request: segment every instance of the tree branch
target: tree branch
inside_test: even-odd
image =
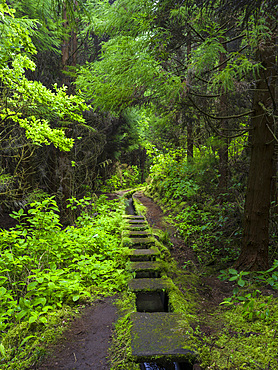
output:
[[[203,114],[208,117],[212,119],[219,120],[225,120],[238,118],[249,115],[250,114],[254,113],[254,110],[246,112],[241,114],[229,116],[221,116],[219,117],[211,115],[202,110],[201,108],[197,106],[195,102],[189,97],[189,99],[196,109]]]
[[[200,37],[202,41],[205,41],[205,39],[199,32],[195,30],[193,26],[189,23],[188,22],[189,27]]]
[[[221,42],[222,45],[227,44],[231,42],[235,41],[246,36],[247,35],[240,35],[238,36],[237,36],[233,38],[226,41]]]
[[[211,95],[207,95],[195,93],[190,91],[189,94],[200,97],[207,98],[216,98],[222,96],[219,94]]]
[[[230,60],[234,57],[233,56],[232,54],[230,57],[226,59],[215,67],[210,70],[205,71],[202,73],[208,73],[213,71],[219,68],[224,65]],[[248,45],[243,46],[239,51],[238,49],[238,53],[240,53],[246,48],[247,48]]]

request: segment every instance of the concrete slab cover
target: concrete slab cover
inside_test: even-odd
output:
[[[186,338],[182,332],[179,324],[179,320],[182,320],[182,314],[161,312],[155,313],[144,313],[136,312],[131,314],[132,327],[131,330],[131,339],[132,355],[138,358],[142,358],[156,356],[170,356],[179,357],[190,354],[194,355],[194,352],[188,349],[183,348],[186,344]]]
[[[160,251],[155,247],[150,247],[152,248],[144,249],[137,249],[131,250],[129,255],[140,256],[149,256],[151,255],[156,256],[160,254]]]
[[[144,278],[142,279],[133,279],[129,281],[128,285],[131,290],[136,292],[137,291],[160,291],[169,289],[169,285],[168,281],[162,278]]]
[[[127,266],[129,270],[138,271],[147,271],[151,270],[152,271],[156,271],[161,269],[161,265],[159,262],[153,261],[144,261],[140,262],[129,262],[129,265]]]
[[[148,223],[143,219],[139,219],[131,220],[133,219],[129,220],[128,219],[128,223],[132,225],[133,224],[144,224],[148,225]]]
[[[130,231],[132,230],[128,231],[128,234],[133,237],[140,237],[149,236],[151,235],[149,231]]]
[[[128,219],[143,220],[145,220],[145,217],[140,215],[123,215],[123,218]]]
[[[139,230],[143,230],[148,229],[148,224],[142,223],[143,224],[139,224],[135,223],[137,224],[130,224],[129,227],[128,225],[126,229],[128,230],[132,230],[136,231]]]
[[[137,247],[139,248],[141,245],[141,248],[146,248],[146,246],[150,245],[155,243],[155,240],[152,236],[151,238],[147,237],[148,238],[129,238],[130,243],[132,248]]]

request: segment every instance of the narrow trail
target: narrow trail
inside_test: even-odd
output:
[[[97,300],[90,306],[84,309],[81,316],[72,323],[64,334],[64,338],[61,342],[49,349],[53,352],[52,356],[46,359],[42,365],[32,368],[38,370],[56,370],[60,369],[75,370],[91,369],[96,370],[105,370],[109,369],[106,357],[107,357],[113,330],[113,325],[117,319],[116,305],[114,305],[115,297],[110,297]]]
[[[107,360],[108,352],[111,342],[113,331],[113,327],[117,320],[117,310],[115,304],[116,297],[110,297],[97,300],[92,305],[85,308],[79,318],[75,319],[65,332],[64,337],[60,342],[49,348],[52,355],[45,359],[43,363],[32,367],[32,370],[56,370],[60,369],[69,370],[84,370],[88,369],[97,370],[109,370],[110,368]],[[193,251],[185,245],[183,241],[176,236],[174,228],[163,220],[164,214],[160,207],[142,193],[139,192],[134,195],[147,209],[146,219],[151,227],[158,228],[168,233],[172,245],[170,249],[172,257],[177,261],[180,267],[188,260],[196,261]],[[201,294],[204,298],[202,303],[204,304],[202,310],[213,305],[217,305],[222,299],[227,292],[217,278],[206,279],[207,288],[201,288]],[[211,333],[211,327],[203,327],[203,332]]]

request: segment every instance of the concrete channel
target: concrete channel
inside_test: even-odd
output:
[[[176,312],[171,303],[170,298],[174,283],[167,277],[167,273],[159,245],[160,245],[154,237],[146,219],[142,214],[136,214],[132,198],[128,200],[127,214],[124,217],[126,221],[126,229],[123,233],[123,239],[125,244],[130,248],[129,261],[126,268],[133,273],[134,278],[129,281],[128,288],[136,295],[136,311],[131,314],[130,318],[132,322],[131,337],[131,345],[133,360],[139,364],[141,370],[188,370],[192,369],[197,354],[186,346],[186,338],[181,329],[180,323],[184,318],[183,312]]]

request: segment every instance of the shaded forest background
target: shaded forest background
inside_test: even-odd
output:
[[[120,338],[115,338],[111,369],[138,369],[130,351],[129,316],[134,307],[127,283],[132,274],[126,268],[129,250],[120,242],[125,225],[125,200],[116,196],[128,189],[129,195],[139,189],[148,197],[161,206],[165,215],[164,231],[154,230],[156,236],[178,261],[169,261],[169,275],[180,289],[189,306],[181,312],[192,319],[184,335],[192,341],[201,367],[212,369],[277,369],[278,328],[277,291],[278,287],[277,110],[277,1],[245,0],[7,0],[0,2],[0,207],[0,362],[3,369],[30,369],[44,359],[50,344],[59,340],[69,321],[99,297],[121,294],[121,309],[127,313],[116,329]]]
[[[2,23],[2,35],[1,48],[5,51],[1,60],[1,213],[5,214],[25,206],[30,200],[43,198],[46,194],[55,196],[60,206],[64,224],[68,223],[66,208],[67,199],[101,191],[111,191],[148,181],[151,185],[150,193],[171,207],[179,206],[179,213],[185,212],[186,207],[208,207],[208,212],[218,217],[224,231],[219,239],[219,252],[230,236],[233,250],[230,257],[240,269],[267,269],[276,256],[277,206],[277,138],[276,133],[277,107],[277,4],[273,1],[156,1],[43,1],[35,2],[31,1],[10,1],[1,5]]]

